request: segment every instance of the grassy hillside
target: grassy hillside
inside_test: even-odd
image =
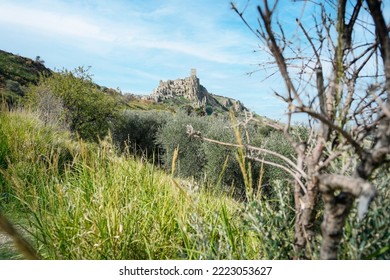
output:
[[[44,74],[49,74],[52,72],[42,64],[42,61],[37,61],[0,50],[0,73],[2,77],[6,80],[12,80],[17,82],[24,86],[30,83],[37,83],[39,79],[39,75]]]
[[[204,188],[195,191],[195,183],[174,178],[159,170],[154,166],[126,154],[118,155],[108,137],[98,145],[70,140],[67,133],[43,125],[31,112],[19,111],[0,115],[0,139],[3,167],[1,171],[1,204],[4,211],[22,213],[28,222],[21,225],[30,229],[33,245],[41,256],[46,259],[255,259],[269,257],[266,250],[261,249],[264,245],[260,233],[244,217],[244,205],[224,195],[216,195]]]

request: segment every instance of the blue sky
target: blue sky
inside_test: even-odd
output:
[[[229,0],[113,0],[109,1],[97,0],[76,1],[70,0],[0,0],[0,49],[32,58],[39,55],[51,69],[66,69],[71,70],[79,66],[91,66],[91,73],[98,84],[137,94],[150,94],[161,80],[174,79],[188,76],[191,68],[196,68],[201,82],[210,92],[241,100],[248,108],[262,115],[275,119],[281,119],[285,108],[284,104],[273,96],[272,92],[283,88],[281,81],[275,77],[262,81],[270,73],[258,72],[250,76],[246,74],[257,69],[257,64],[268,60],[265,52],[253,52],[259,49],[259,42],[247,29],[236,14],[231,10]],[[285,0],[280,2],[279,17],[282,23],[295,25],[295,19],[302,10],[302,2],[292,5],[290,1]],[[247,14],[256,20],[256,1],[252,1],[247,10]],[[247,1],[235,1],[240,7]]]

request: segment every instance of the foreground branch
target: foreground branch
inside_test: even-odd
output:
[[[325,204],[324,219],[321,225],[323,239],[320,253],[321,259],[337,259],[337,249],[342,237],[342,233],[345,222],[355,198],[359,199],[358,206],[358,217],[360,221],[363,218],[368,209],[369,204],[373,199],[376,193],[375,187],[367,181],[360,178],[347,177],[347,176],[331,174],[324,174],[318,176],[320,183],[320,189]],[[340,190],[340,194],[336,192]]]

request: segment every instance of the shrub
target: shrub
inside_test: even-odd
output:
[[[55,114],[63,115],[70,128],[74,132],[78,133],[84,140],[96,141],[106,135],[111,124],[116,117],[117,109],[116,102],[113,96],[105,94],[93,83],[88,71],[81,67],[71,71],[64,70],[58,73],[54,73],[49,77],[41,77],[37,86],[32,86],[28,93],[28,103],[35,109],[40,110],[40,114],[44,116],[48,114],[48,109],[53,105],[55,109]],[[64,114],[62,112],[62,105],[65,109]]]
[[[239,165],[236,159],[236,149],[234,148],[212,143],[204,142],[203,145],[207,162],[205,166],[205,171],[211,184],[215,184],[221,188],[229,192],[233,191],[236,196],[245,197],[245,190],[243,178]],[[230,123],[230,121],[221,119],[212,119],[212,120],[204,133],[206,137],[223,142],[235,143],[234,133]]]
[[[237,148],[211,143],[195,138],[191,138],[186,134],[186,125],[192,125],[195,130],[201,132],[205,137],[227,143],[237,143],[230,119],[219,117],[200,117],[183,113],[179,113],[168,121],[166,125],[161,128],[158,133],[157,141],[164,151],[163,162],[167,169],[171,171],[173,152],[178,146],[179,152],[177,171],[177,175],[184,177],[193,177],[199,179],[207,179],[207,182],[217,186],[224,190],[229,192],[233,191],[236,197],[245,197],[245,181],[239,164],[236,157],[237,153]],[[263,127],[256,124],[251,124],[246,126],[239,125],[240,133],[244,144],[249,143],[256,146],[266,147],[277,151],[287,156],[291,156],[293,152],[288,144],[287,140],[283,138],[279,132],[266,130],[267,136],[262,135]],[[262,165],[260,162],[245,160],[246,164],[250,164],[246,171],[251,179],[251,188],[256,191],[261,186],[269,184],[272,180],[279,179],[281,180],[286,178],[286,173],[275,167]],[[272,157],[266,156],[265,158],[268,160]]]
[[[19,96],[23,96],[24,94],[24,92],[19,82],[11,80],[6,80],[6,90],[7,90],[16,94]]]
[[[293,254],[293,244],[292,242],[294,234],[294,211],[291,207],[293,204],[293,198],[291,190],[289,190],[289,184],[282,180],[275,180],[271,182],[274,187],[275,198],[272,200],[268,199],[260,200],[254,200],[247,204],[242,212],[242,218],[245,225],[244,228],[248,233],[252,233],[260,239],[259,242],[261,251],[264,259],[290,259]]]
[[[166,123],[167,119],[170,115],[169,113],[161,111],[150,111],[126,110],[118,117],[118,121],[114,124],[112,132],[114,143],[123,150],[127,147],[136,154],[145,154],[150,158],[156,155],[159,150],[159,146],[156,142],[157,132]]]
[[[157,138],[157,142],[164,150],[162,157],[163,165],[164,163],[166,169],[170,171],[172,164],[172,160],[175,149],[178,148],[179,152],[176,169],[178,176],[187,177],[194,177],[198,179],[202,178],[204,174],[204,167],[206,163],[206,160],[202,142],[198,139],[193,139],[188,136],[186,132],[186,125],[192,125],[195,130],[205,131],[209,123],[206,118],[195,116],[189,116],[182,112],[179,112],[168,120],[165,126],[164,126],[158,131]]]
[[[44,85],[39,86],[35,87],[34,97],[30,96],[30,104],[34,106],[34,108],[37,112],[40,119],[46,124],[48,124],[62,127],[65,129],[69,128],[66,122],[66,112],[64,104],[61,98],[57,96],[52,92],[50,88]]]
[[[263,138],[263,147],[272,151],[275,151],[284,156],[291,159],[295,153],[294,149],[291,146],[288,140],[285,138],[283,133],[279,131],[271,131],[268,136]],[[281,168],[269,165],[264,165],[264,179],[267,183],[275,179],[279,179],[281,180],[287,178],[292,178],[289,174]],[[283,165],[285,165],[285,162],[279,158],[271,155],[268,155],[263,158],[267,161]]]

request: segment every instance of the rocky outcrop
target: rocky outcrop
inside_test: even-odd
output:
[[[196,75],[196,70],[192,69],[191,76],[183,79],[170,80],[166,81],[160,81],[159,85],[148,98],[158,102],[160,102],[172,98],[181,96],[193,102],[202,102],[207,97],[208,93],[206,88],[201,85],[199,79]]]
[[[221,96],[215,96],[207,91],[205,87],[201,85],[195,69],[191,69],[191,75],[188,77],[180,79],[164,81],[160,81],[159,86],[155,89],[151,95],[145,97],[145,99],[152,100],[156,102],[163,102],[176,99],[182,97],[189,101],[192,106],[206,109],[207,106],[217,110],[215,111],[229,111],[230,108],[237,112],[241,112],[248,109],[239,101]]]

